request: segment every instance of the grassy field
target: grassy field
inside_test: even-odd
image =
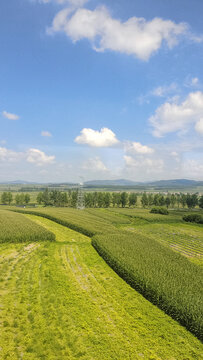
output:
[[[55,240],[55,236],[49,231],[44,229],[44,227],[40,226],[26,218],[22,215],[18,213],[12,213],[12,212],[0,209],[0,243],[5,242],[15,242],[38,241],[48,240],[52,241]]]
[[[29,219],[44,227],[55,234],[56,242],[47,242],[24,244],[0,244],[1,288],[1,304],[0,359],[15,360],[21,359],[30,360],[46,359],[51,360],[75,359],[92,360],[131,360],[142,359],[171,360],[202,359],[203,347],[199,340],[164,313],[145,299],[128,285],[104,262],[91,245],[91,240],[85,236],[47,219],[27,215]]]
[[[203,296],[202,292],[203,286],[202,282],[203,276],[202,269],[196,265],[201,263],[201,245],[203,241],[201,225],[187,224],[182,221],[182,212],[178,213],[172,212],[168,215],[151,214],[148,210],[126,209],[107,210],[103,209],[87,209],[83,211],[73,209],[43,208],[39,210],[22,210],[43,216],[90,236],[93,236],[92,243],[95,248],[114,270],[132,286],[154,304],[158,306],[168,314],[178,321],[198,337],[202,339],[203,327],[203,306],[202,302]],[[190,258],[197,263],[193,264],[181,255],[189,255],[188,247],[191,242],[194,250],[190,254]],[[190,228],[199,232],[199,238],[192,236],[193,243],[191,239]],[[177,227],[186,229],[177,231]],[[163,227],[165,230],[165,234],[161,232]],[[127,227],[127,231],[120,228]],[[180,235],[180,231],[182,231],[182,239]]]

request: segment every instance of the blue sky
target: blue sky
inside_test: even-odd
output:
[[[203,4],[202,0],[153,0],[153,8],[151,0],[100,1],[96,0],[3,0],[0,4],[0,43],[1,47],[0,66],[0,181],[21,179],[40,182],[55,181],[78,181],[81,175],[85,180],[125,178],[137,181],[146,181],[160,179],[187,178],[203,180],[203,26],[202,22]]]

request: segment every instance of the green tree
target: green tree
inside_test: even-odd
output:
[[[121,195],[120,200],[121,198],[121,205],[123,209],[127,204],[128,202],[128,194],[126,192],[122,192]]]
[[[148,197],[146,193],[143,193],[141,198],[141,202],[144,209],[148,204]]]
[[[199,200],[199,206],[202,210],[203,208],[203,195],[202,195]]]
[[[180,202],[183,208],[185,208],[186,204],[186,195],[182,193],[180,195]]]
[[[25,203],[25,196],[22,192],[21,194],[17,194],[15,197],[16,206],[17,205],[24,205]]]
[[[111,194],[109,192],[105,192],[107,193],[104,193],[104,207],[106,208],[110,207],[111,199]]]
[[[30,201],[30,195],[29,194],[25,194],[24,198],[25,204],[28,204]]]
[[[171,200],[169,195],[168,195],[165,200],[166,207],[168,208],[170,206]]]
[[[37,196],[37,203],[41,205],[43,202],[43,193],[41,192],[39,192]]]
[[[135,206],[137,202],[137,194],[135,193],[130,193],[129,198],[129,208],[131,206]]]
[[[151,206],[153,205],[154,201],[154,199],[153,194],[149,194],[148,197],[148,205]]]
[[[176,203],[176,198],[175,194],[172,194],[171,197],[170,201],[171,199],[171,205],[174,209],[174,207]]]
[[[1,200],[2,204],[6,205],[8,202],[8,193],[7,192],[3,192],[1,196]]]
[[[195,208],[195,207],[198,203],[198,196],[197,192],[196,194],[189,194],[189,192],[186,196],[186,203],[189,209],[190,208]]]
[[[116,203],[117,207],[120,207],[121,201],[121,193],[117,192],[119,193],[116,193]]]
[[[116,201],[117,193],[113,192],[112,195],[112,204],[114,208],[116,204]]]
[[[104,196],[102,192],[99,192],[98,195],[97,200],[97,204],[99,208],[102,208],[104,205]]]

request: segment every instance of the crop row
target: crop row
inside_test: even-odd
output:
[[[97,233],[110,232],[114,232],[114,226],[113,224],[117,218],[119,223],[121,222],[118,216],[109,214],[102,216],[102,210],[97,210],[101,213],[101,217],[98,212],[92,213],[88,210],[83,210],[83,211],[75,209],[67,208],[44,208],[36,209],[28,210],[30,209],[21,210],[10,208],[14,211],[27,214],[31,214],[43,217],[70,228],[71,229],[79,232],[87,236],[91,237]],[[125,216],[123,219],[123,223],[129,223],[130,221],[125,219]]]
[[[99,234],[93,238],[92,243],[95,248],[98,252],[116,272],[130,284],[134,288],[142,294],[149,300],[174,318],[203,341],[203,269],[190,262],[182,256],[163,246],[151,238],[138,234],[134,235],[123,231],[116,234],[103,235]]]
[[[9,211],[4,210],[0,210],[0,243],[9,242],[13,242],[18,243],[16,242],[38,241],[42,241],[46,240],[53,241],[55,240],[55,235],[41,226],[37,224],[26,218],[20,214],[15,214]]]

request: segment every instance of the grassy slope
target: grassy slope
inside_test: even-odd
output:
[[[36,244],[31,247],[21,244],[0,244],[1,261],[2,307],[1,315],[2,325],[0,336],[0,358],[11,360],[23,359],[27,360],[52,359],[114,360],[143,359],[165,360],[202,359],[202,345],[195,337],[132,289],[110,269],[91,246],[90,239],[69,229],[45,219],[28,216],[33,220],[42,225],[56,234],[57,242]]]

